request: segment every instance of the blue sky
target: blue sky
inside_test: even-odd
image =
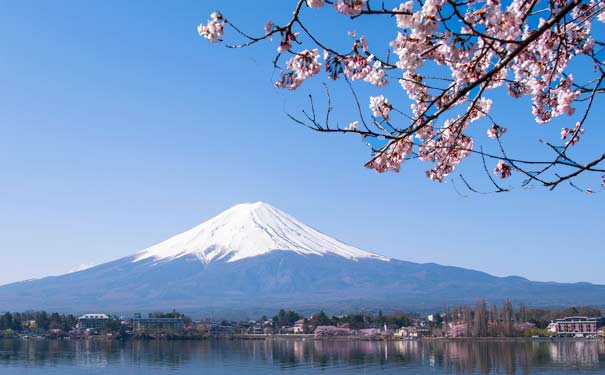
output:
[[[504,194],[459,196],[451,184],[432,183],[422,175],[428,165],[409,163],[401,174],[378,175],[362,167],[369,153],[358,138],[318,134],[292,123],[285,114],[299,109],[309,91],[317,94],[322,77],[305,83],[298,93],[276,91],[271,85],[276,76],[271,66],[275,43],[237,52],[204,42],[196,33],[196,26],[217,7],[244,28],[261,32],[267,19],[281,20],[290,13],[290,1],[241,2],[233,1],[124,2],[120,1],[17,1],[4,3],[0,23],[3,40],[0,56],[0,239],[1,283],[61,273],[125,256],[189,228],[240,202],[264,200],[322,231],[361,248],[401,259],[469,267],[499,275],[520,275],[536,280],[605,282],[602,232],[604,195],[587,196],[564,186],[551,192],[541,189]],[[500,101],[492,109],[519,143],[517,151],[533,146],[542,129],[532,121],[527,102]],[[387,41],[396,30],[388,19],[376,27],[370,20],[356,26],[358,32]],[[333,85],[339,122],[351,121],[352,104],[341,84]],[[343,18],[322,30],[328,40],[345,40],[350,24]],[[584,146],[595,151],[604,138],[603,129],[587,129],[593,136],[582,140]],[[335,15],[325,12],[310,20],[312,26],[325,26]],[[476,160],[460,171],[480,181]],[[561,123],[552,123],[550,137],[556,139]],[[387,92],[402,96],[395,83]],[[362,94],[371,93],[372,88],[361,88]],[[476,133],[485,135],[486,123]]]

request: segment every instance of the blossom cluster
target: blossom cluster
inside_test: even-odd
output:
[[[511,170],[512,170],[511,166],[504,161],[500,159],[497,165],[494,170],[494,173],[500,177],[501,178],[507,178],[511,176]]]
[[[331,326],[318,326],[314,331],[314,337],[321,337],[342,336],[347,336],[352,335],[353,331],[350,328]]]
[[[572,146],[576,144],[580,139],[580,135],[584,133],[584,129],[582,128],[581,127],[581,123],[577,122],[573,129],[566,128],[562,128],[561,135],[561,140],[566,140],[569,135],[569,140],[567,140],[566,145]]]
[[[305,50],[297,54],[287,62],[288,72],[283,73],[280,81],[276,82],[275,86],[279,88],[285,88],[293,90],[299,87],[304,80],[319,73],[322,64],[319,61],[319,53],[317,49]]]
[[[326,71],[331,79],[336,79],[342,74],[353,80],[363,80],[379,87],[385,86],[388,82],[381,61],[369,52],[368,41],[363,35],[354,41],[351,53],[344,55],[337,54],[332,51],[324,50],[324,59],[326,66]],[[348,36],[356,37],[356,31],[349,31]]]
[[[342,14],[349,16],[354,16],[358,15],[362,13],[366,6],[367,0],[336,0],[334,3],[334,7],[336,11]]]
[[[387,99],[382,95],[377,96],[370,96],[370,103],[369,108],[371,109],[373,117],[381,117],[387,120],[389,119],[389,114],[392,108],[392,106],[388,103],[388,99]]]
[[[492,127],[487,130],[487,133],[488,137],[496,139],[501,137],[507,130],[507,128],[502,127],[496,124],[493,124]]]
[[[378,155],[369,163],[368,167],[374,169],[378,172],[381,173],[389,171],[399,172],[401,163],[407,159],[405,158],[412,154],[412,145],[413,147],[412,137],[408,136],[391,143],[386,151]]]
[[[311,8],[320,8],[324,6],[325,2],[325,0],[306,0],[307,5]]]
[[[198,27],[198,34],[203,37],[207,39],[212,43],[219,41],[219,39],[223,34],[224,25],[224,21],[221,12],[213,12],[211,15],[211,19],[205,25],[201,23]]]

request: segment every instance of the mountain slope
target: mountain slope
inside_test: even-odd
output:
[[[338,312],[372,308],[395,309],[427,309],[455,303],[473,303],[481,297],[495,303],[507,298],[532,305],[559,306],[582,304],[602,304],[605,299],[605,286],[584,283],[568,284],[534,282],[518,277],[497,277],[481,272],[432,264],[421,264],[386,258],[344,244],[310,228],[288,215],[264,203],[237,206],[199,226],[136,254],[82,271],[66,275],[16,283],[0,287],[0,310],[42,309],[79,312],[90,311],[126,312],[177,309],[194,313],[238,317],[259,313],[268,313],[282,307],[308,311],[323,309]]]
[[[387,258],[352,247],[330,237],[306,225],[289,215],[263,202],[247,204],[239,204],[200,225],[149,248],[136,255],[136,261],[151,258],[158,260],[168,260],[188,255],[194,255],[205,263],[224,259],[231,262],[264,254],[276,250],[289,250],[299,254],[316,255],[332,254],[351,259],[360,259],[371,258],[387,260]]]

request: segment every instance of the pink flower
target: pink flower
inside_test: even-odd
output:
[[[561,135],[561,140],[566,140],[567,137],[570,136],[570,138],[566,143],[566,145],[574,146],[580,139],[580,135],[584,133],[584,129],[580,127],[582,125],[578,121],[573,129],[566,128],[562,128]]]
[[[365,36],[361,36],[359,40],[360,44],[361,47],[363,51],[367,53],[368,51],[368,42]]]
[[[319,53],[317,49],[312,50],[303,50],[287,62],[288,71],[282,74],[281,80],[275,83],[276,88],[285,88],[293,90],[299,87],[304,80],[319,73],[321,67],[321,63],[319,63]]]
[[[553,96],[555,96],[555,104],[553,110],[553,116],[558,116],[562,114],[572,115],[575,110],[571,105],[576,98],[580,95],[580,91],[572,91],[571,86],[573,82],[573,76],[569,75],[566,79],[561,80],[561,82],[557,86],[554,91]]]
[[[382,95],[377,96],[370,96],[370,103],[369,107],[371,110],[374,117],[381,117],[387,120],[389,119],[389,114],[392,108],[387,99]]]
[[[265,33],[265,35],[269,35],[273,27],[273,24],[271,20],[268,20],[266,24],[264,29]],[[269,38],[272,39],[272,37]]]
[[[325,2],[325,0],[306,0],[307,5],[311,8],[320,8],[324,6]]]
[[[289,40],[285,40],[279,43],[277,50],[278,50],[278,53],[282,53],[291,49],[291,44]]]
[[[496,124],[493,124],[491,128],[487,130],[487,133],[488,137],[496,139],[501,137],[507,130],[507,128],[502,127]]]
[[[354,131],[358,129],[358,121],[353,121],[355,122],[351,122],[345,129],[345,130],[350,131]]]
[[[391,143],[387,150],[374,158],[368,165],[368,167],[373,169],[380,173],[390,171],[399,172],[401,163],[406,160],[406,157],[412,153],[413,142],[410,136],[397,140]]]
[[[203,37],[207,39],[212,43],[219,41],[219,37],[223,35],[224,22],[220,22],[224,19],[223,18],[220,12],[213,12],[211,15],[211,20],[208,21],[206,25],[200,24],[198,27],[198,34]]]
[[[336,10],[338,12],[345,15],[352,16],[359,15],[364,10],[366,6],[367,0],[338,0],[334,2],[334,7]]]
[[[280,43],[278,47],[278,53],[282,53],[286,51],[289,51],[292,47],[291,41],[296,41],[296,37],[298,36],[298,33],[288,33],[284,39]]]
[[[469,122],[475,121],[487,115],[491,108],[492,104],[492,100],[482,97],[469,108]]]
[[[511,166],[506,163],[502,160],[499,160],[498,164],[497,165],[494,170],[494,173],[503,179],[511,176]]]

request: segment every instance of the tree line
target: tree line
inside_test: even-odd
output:
[[[0,331],[8,330],[17,331],[21,331],[27,329],[41,329],[47,331],[47,330],[58,329],[64,331],[69,331],[77,324],[77,317],[71,314],[61,314],[56,312],[48,313],[45,311],[34,311],[32,312],[18,312],[14,313],[6,312],[0,316]]]
[[[413,319],[418,319],[421,315],[413,313],[405,313],[395,312],[387,314],[383,314],[381,310],[376,314],[368,312],[362,312],[344,315],[335,315],[329,316],[324,311],[320,311],[307,317],[294,311],[282,309],[271,319],[273,327],[277,329],[294,325],[296,321],[303,320],[305,325],[316,326],[338,326],[346,324],[352,329],[361,329],[375,327],[381,327],[385,325],[392,327],[396,327],[409,326]],[[267,317],[263,316],[260,321],[268,321]]]
[[[521,335],[525,332],[543,333],[551,321],[568,316],[602,316],[604,312],[596,308],[585,306],[573,307],[558,309],[529,308],[523,304],[519,304],[515,310],[512,304],[507,298],[500,306],[494,304],[488,305],[485,300],[479,300],[473,309],[470,305],[455,306],[450,310],[446,307],[441,314],[445,321],[450,323],[450,327],[464,328],[463,336],[472,337],[486,337],[501,336],[508,337]]]

